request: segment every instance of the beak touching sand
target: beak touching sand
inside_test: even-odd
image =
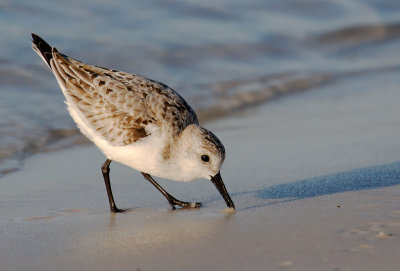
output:
[[[224,199],[228,207],[231,208],[235,209],[235,206],[227,191],[222,179],[220,172],[213,177],[211,177],[211,180],[218,190]]]

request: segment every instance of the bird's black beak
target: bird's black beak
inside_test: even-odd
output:
[[[228,193],[224,184],[220,172],[213,177],[211,177],[211,180],[218,190],[224,199],[228,207],[231,208],[235,209],[235,206],[233,202]]]

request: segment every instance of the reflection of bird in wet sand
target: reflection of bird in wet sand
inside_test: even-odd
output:
[[[173,210],[176,205],[186,208],[200,208],[201,203],[180,201],[169,194],[153,179],[151,175],[177,181],[189,181],[200,178],[205,178],[211,180],[223,197],[228,207],[236,208],[226,189],[220,174],[220,169],[225,158],[225,149],[219,139],[212,133],[199,125],[196,114],[181,96],[169,87],[159,82],[148,79],[141,76],[86,64],[62,54],[52,47],[37,35],[32,34],[32,46],[35,51],[49,66],[56,78],[64,94],[68,108],[70,114],[83,134],[96,144],[107,157],[102,167],[102,171],[107,191],[111,211],[116,212],[124,211],[117,207],[114,201],[109,176],[109,166],[112,160],[116,161],[141,171],[145,179],[152,183],[167,199]]]

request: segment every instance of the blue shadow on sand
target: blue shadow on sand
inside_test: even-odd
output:
[[[349,191],[356,191],[391,186],[400,184],[400,162],[352,170],[298,181],[276,185],[259,190],[257,192],[258,197],[265,199],[283,199],[285,198],[300,199]]]

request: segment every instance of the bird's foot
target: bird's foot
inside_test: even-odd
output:
[[[183,208],[200,208],[202,205],[202,203],[198,202],[186,202],[178,200],[174,198],[172,199],[171,199],[170,203],[172,210],[176,209],[175,205],[176,206],[177,205]]]
[[[120,209],[115,206],[114,206],[110,208],[112,213],[122,213],[127,211],[128,210],[122,209]]]

